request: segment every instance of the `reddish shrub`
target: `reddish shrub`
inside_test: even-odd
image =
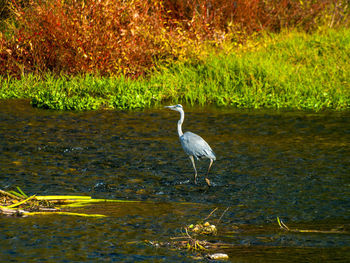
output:
[[[239,37],[245,36],[257,31],[266,30],[278,31],[285,27],[293,27],[298,26],[310,31],[315,25],[315,21],[325,9],[333,0],[314,0],[308,1],[286,0],[148,0],[64,0],[38,0],[26,2],[25,6],[20,4],[24,0],[11,0],[13,4],[17,27],[11,39],[6,39],[0,34],[0,73],[18,75],[28,72],[50,72],[71,74],[86,73],[96,73],[104,75],[116,75],[121,74],[133,77],[137,77],[154,66],[154,60],[172,60],[181,59],[189,55],[200,56],[200,50],[199,45],[207,40],[218,42],[224,40],[227,32],[233,28]]]
[[[275,0],[270,0],[269,4],[265,4],[263,8],[263,13],[265,13],[267,18],[264,22],[264,26],[270,30],[279,32],[282,28],[295,27],[299,27],[307,31],[309,31],[316,28],[318,24],[317,18],[322,17],[324,9],[331,4],[332,0],[313,0],[309,1],[283,0],[279,1]]]
[[[198,0],[194,1],[190,0],[170,0],[165,2],[166,8],[171,11],[169,14],[174,19],[185,21],[190,21],[189,26],[196,22],[201,24],[203,30],[207,29],[209,26],[216,29],[225,29],[228,22],[234,23],[247,32],[252,32],[263,29],[278,31],[285,27],[291,27],[300,26],[308,30],[316,26],[314,19],[322,14],[326,6],[328,6],[335,0],[313,0],[309,1],[287,0]]]
[[[161,19],[161,6],[156,2],[149,2],[141,0],[129,1],[120,1],[116,0],[106,1],[84,0],[86,1],[74,0],[66,2],[59,0],[44,1],[38,0],[26,8],[17,7],[16,13],[19,26],[12,41],[11,49],[14,57],[20,61],[25,71],[44,71],[63,72],[73,74],[79,73],[98,72],[102,74],[124,74],[132,76],[136,76],[151,66],[153,57],[158,56],[159,48],[145,35],[143,30],[149,30],[155,35],[159,34]]]

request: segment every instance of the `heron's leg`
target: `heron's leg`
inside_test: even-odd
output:
[[[208,176],[210,169],[213,163],[213,161],[214,160],[210,159],[210,163],[208,168],[207,175]]]
[[[208,176],[210,169],[212,165],[213,161],[214,160],[210,159],[210,163],[208,169],[206,177],[207,176]],[[211,186],[210,180],[207,178],[205,178],[206,182],[208,185],[209,186]]]
[[[189,156],[189,157],[191,161],[195,172],[194,178],[194,182],[196,185],[197,172],[194,159],[192,155]]]

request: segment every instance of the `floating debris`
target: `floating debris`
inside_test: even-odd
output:
[[[197,234],[210,235],[215,235],[217,234],[217,230],[216,226],[209,223],[210,222],[205,222],[204,224],[199,224],[201,223],[194,225],[192,224],[186,228],[189,228],[187,229]]]
[[[199,252],[203,252],[214,251],[220,249],[226,249],[234,247],[235,245],[227,243],[217,242],[213,242],[202,240],[192,239],[180,240],[176,240],[174,239],[179,239],[175,237],[176,238],[169,238],[172,240],[170,241],[163,242],[159,241],[152,241],[146,240],[145,243],[157,248],[162,247],[168,247],[172,249],[185,249],[191,251]]]
[[[18,192],[14,191],[5,191],[0,189],[0,215],[22,217],[37,215],[50,215],[54,214],[63,215],[84,216],[87,217],[103,217],[106,215],[97,214],[93,214],[77,213],[66,211],[62,211],[62,208],[80,207],[85,206],[91,203],[102,202],[137,202],[139,201],[121,200],[94,199],[90,196],[64,196],[60,195],[40,196],[33,195],[28,197],[18,186],[17,188]]]
[[[191,257],[197,260],[223,260],[228,259],[228,255],[224,253],[218,252],[218,250],[231,248],[235,245],[214,241],[216,242],[212,242],[204,240],[200,240],[198,236],[206,236],[210,235],[213,236],[217,234],[217,229],[216,225],[210,223],[206,220],[213,215],[217,208],[215,208],[202,222],[195,224],[191,224],[183,228],[182,235],[177,237],[170,237],[170,241],[163,242],[157,241],[147,241],[145,242],[157,248],[160,247],[168,247],[171,249],[178,249],[180,250],[185,249],[195,253],[195,257]],[[226,208],[220,217],[216,222],[219,223],[223,216],[229,208]]]
[[[45,200],[38,200],[35,194],[29,197],[18,187],[17,188],[18,192],[12,191],[7,192],[0,189],[0,214],[8,216],[24,216],[28,213],[33,212],[45,212],[49,211],[54,212],[59,211],[59,208],[55,207],[55,204],[52,203]]]
[[[216,253],[214,254],[208,254],[207,257],[212,260],[218,260],[227,259],[229,258],[227,254],[223,253]]]
[[[28,212],[24,214],[25,216],[36,215],[50,215],[54,214],[65,215],[75,216],[92,217],[106,217],[105,215],[99,214],[92,214],[78,213],[68,212],[58,211],[54,211],[52,212]]]
[[[336,228],[338,229],[324,230],[309,230],[291,229],[278,217],[277,216],[277,221],[281,229],[282,229],[286,231],[300,233],[315,233],[332,234],[349,234],[349,232],[343,230],[339,230],[343,227]]]

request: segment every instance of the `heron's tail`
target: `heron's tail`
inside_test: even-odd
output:
[[[211,150],[207,150],[205,151],[206,153],[206,157],[215,161],[216,160],[216,156],[214,152],[212,151],[214,150],[209,149]]]

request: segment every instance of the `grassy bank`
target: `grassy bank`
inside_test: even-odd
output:
[[[167,83],[165,94],[177,94],[173,97],[192,103],[206,104],[213,103],[222,106],[229,106],[249,108],[282,108],[319,110],[324,108],[339,109],[346,109],[350,107],[350,29],[344,29],[339,31],[329,30],[310,35],[303,33],[293,32],[270,35],[254,40],[249,44],[252,48],[247,51],[238,50],[228,54],[224,52],[220,54],[214,54],[201,65],[179,65],[170,69],[166,69],[158,77],[161,83]]]
[[[192,104],[215,104],[219,106],[229,106],[241,108],[279,108],[319,110],[326,109],[344,110],[350,108],[350,29],[343,28],[337,30],[329,29],[309,34],[294,31],[257,37],[244,45],[244,49],[233,45],[228,44],[219,50],[215,49],[204,58],[196,63],[184,62],[178,62],[166,67],[158,66],[159,70],[145,77],[131,80],[123,77],[99,77],[95,75],[60,77],[48,75],[41,77],[31,74],[23,76],[20,80],[1,77],[0,98],[29,98],[34,106],[52,109],[75,110],[83,110],[104,108],[128,109],[149,107],[166,101],[179,102],[186,102]]]

